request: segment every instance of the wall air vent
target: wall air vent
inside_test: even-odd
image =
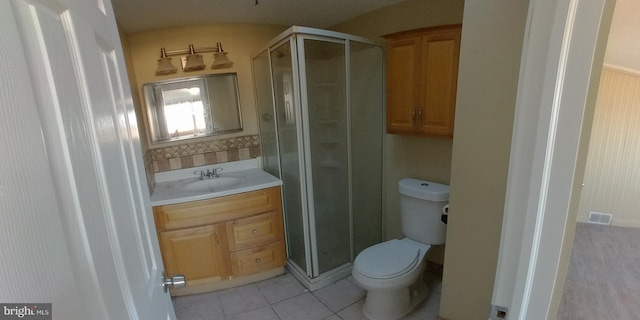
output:
[[[611,220],[612,222],[613,215],[608,213],[590,212],[589,214],[588,221],[586,222],[593,224],[607,225],[611,225]]]

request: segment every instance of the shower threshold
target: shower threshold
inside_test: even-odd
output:
[[[345,278],[351,275],[352,267],[352,263],[346,263],[331,270],[325,272],[314,278],[310,278],[305,271],[298,267],[296,264],[289,260],[287,260],[286,269],[310,291],[315,291]]]

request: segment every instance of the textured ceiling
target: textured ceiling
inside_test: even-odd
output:
[[[294,25],[321,28],[326,28],[354,17],[379,8],[405,1],[406,0],[259,0],[256,6],[256,0],[112,0],[115,16],[120,26],[125,32],[130,33],[154,29],[180,26],[219,23],[241,23],[274,24],[290,26]]]
[[[640,1],[636,0],[617,0],[607,46],[605,57],[605,64],[621,67],[640,73]]]

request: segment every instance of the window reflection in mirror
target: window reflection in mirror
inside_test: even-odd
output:
[[[145,100],[147,104],[148,126],[152,143],[159,143],[242,131],[242,126],[236,73],[226,73],[184,78],[147,84],[144,85]]]

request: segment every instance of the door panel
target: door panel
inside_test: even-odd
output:
[[[162,264],[150,206],[149,193],[145,181],[140,144],[117,30],[109,2],[75,0],[41,1],[12,0],[11,5],[19,25],[30,63],[28,69],[35,86],[49,160],[52,167],[57,196],[65,212],[69,242],[74,252],[74,263],[85,293],[88,306],[104,312],[112,319],[175,319],[169,296],[161,288]]]

